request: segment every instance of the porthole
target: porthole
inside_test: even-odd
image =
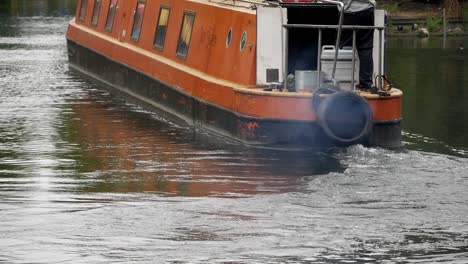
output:
[[[226,39],[226,47],[227,49],[230,45],[232,38],[232,27],[230,28],[229,29]]]
[[[247,33],[245,30],[242,34],[240,42],[240,51],[242,52],[244,49],[246,45],[247,39]]]

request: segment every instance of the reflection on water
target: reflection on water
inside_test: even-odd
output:
[[[66,123],[60,132],[64,140],[76,144],[72,156],[63,158],[78,160],[75,166],[83,175],[100,180],[86,187],[85,191],[154,192],[166,195],[185,195],[194,196],[248,194],[290,191],[298,191],[301,187],[301,176],[311,174],[325,174],[331,171],[342,171],[339,161],[325,154],[310,152],[293,152],[275,153],[271,150],[260,150],[248,149],[226,143],[203,142],[203,135],[197,134],[201,141],[195,139],[191,129],[177,127],[149,113],[133,107],[110,101],[96,102],[94,98],[112,100],[106,92],[98,91],[89,91],[89,96],[72,101],[72,110],[65,119]]]
[[[7,15],[12,17],[19,16],[23,17],[40,16],[44,17],[47,16],[65,16],[70,15],[75,13],[76,6],[77,0],[73,1],[67,0],[4,0],[0,2],[0,15]]]
[[[468,37],[453,37],[448,39],[446,49],[441,49],[443,40],[439,38],[422,39],[416,38],[393,38],[388,41],[388,70],[391,80],[404,90],[405,98],[403,106],[404,128],[406,137],[411,148],[427,150],[467,156],[468,150],[468,113],[465,108],[468,103],[468,52],[459,50],[459,44],[468,48]]]
[[[467,100],[462,88],[447,87],[444,93],[434,83],[467,83],[459,67],[467,67],[455,51],[422,51],[425,56],[443,56],[440,65],[427,68],[441,72],[450,67],[452,76],[428,81],[420,76],[431,76],[419,64],[430,62],[409,48],[393,46],[390,67],[394,81],[405,85],[405,137],[410,150],[394,151],[357,146],[325,152],[285,152],[244,148],[170,123],[158,116],[114,96],[97,85],[69,71],[64,36],[68,17],[57,15],[58,4],[73,5],[74,1],[36,1],[47,4],[37,10],[24,4],[31,1],[0,1],[0,163],[0,262],[13,263],[130,263],[403,263],[466,263],[468,259],[468,207],[465,194],[468,186],[465,127],[462,104],[453,100]],[[441,113],[429,110],[454,109],[459,120],[444,120]],[[423,82],[427,88],[423,98],[417,84]],[[40,16],[30,17],[33,12],[39,12]]]

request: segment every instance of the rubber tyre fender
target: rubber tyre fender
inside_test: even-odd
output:
[[[372,127],[372,111],[370,106],[366,99],[356,93],[349,91],[340,91],[326,97],[319,105],[317,111],[317,120],[319,125],[328,137],[341,145],[351,145],[360,141],[369,134]]]

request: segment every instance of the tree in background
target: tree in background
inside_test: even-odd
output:
[[[442,6],[447,10],[447,14],[450,15],[459,16],[461,13],[461,6],[458,0],[443,0],[442,2]]]

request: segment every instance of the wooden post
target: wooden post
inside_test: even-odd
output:
[[[443,49],[447,48],[446,47],[447,31],[447,25],[446,10],[447,9],[443,8]]]

